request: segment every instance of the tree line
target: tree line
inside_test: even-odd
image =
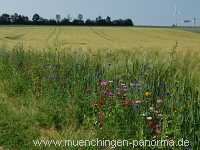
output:
[[[0,16],[0,25],[76,25],[97,26],[133,26],[134,24],[132,20],[128,18],[129,19],[120,19],[112,20],[110,16],[108,16],[105,18],[98,16],[95,20],[89,19],[84,20],[83,17],[82,13],[78,15],[77,18],[72,19],[69,14],[67,18],[61,18],[61,15],[57,14],[55,18],[56,19],[47,19],[42,17],[38,14],[37,13],[33,15],[31,19],[29,19],[29,17],[15,13],[16,14],[10,15],[5,13]]]

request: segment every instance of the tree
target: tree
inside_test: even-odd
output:
[[[19,17],[17,13],[13,14],[15,15],[11,15],[11,21],[12,23],[16,23]]]
[[[131,19],[127,19],[124,21],[126,26],[133,26],[134,25],[132,20]]]
[[[33,15],[32,20],[28,20],[30,19],[26,16],[20,14],[14,13],[16,14],[10,15],[5,13],[1,15],[0,16],[0,24],[26,24],[45,25],[84,25],[92,25],[107,26],[111,26],[109,25],[116,26],[132,26],[134,25],[132,20],[130,19],[120,19],[114,20],[112,21],[110,16],[108,16],[105,18],[103,18],[100,16],[97,17],[96,20],[87,19],[85,22],[82,14],[78,14],[77,19],[73,19],[73,21],[71,21],[72,19],[70,15],[67,16],[67,18],[61,19],[61,15],[57,14],[55,19],[48,19],[40,17],[40,15],[36,13]]]
[[[27,16],[19,15],[16,20],[15,23],[20,24],[27,24],[29,20],[29,18]]]
[[[50,19],[49,21],[48,19],[48,24],[51,25],[56,25],[57,24],[56,20],[52,19]]]
[[[117,26],[133,26],[134,25],[131,19],[127,19],[123,20],[124,19],[120,19],[112,21],[112,25]]]
[[[85,25],[95,25],[96,22],[92,20],[88,19],[85,21]]]
[[[107,16],[106,19],[106,23],[110,24],[111,22],[111,17]]]
[[[82,14],[78,14],[78,20],[82,21],[83,19],[83,15]]]
[[[102,21],[102,17],[100,16],[99,16],[96,18],[96,22],[100,21],[101,19]]]
[[[2,24],[6,24],[10,23],[10,15],[5,13],[1,15],[0,18],[0,22],[4,23]]]
[[[33,15],[32,21],[34,22],[38,22],[40,18],[39,13],[38,15],[37,13]]]
[[[71,23],[69,19],[65,18],[61,20],[60,24],[65,25],[69,25]]]
[[[29,24],[32,22],[30,22],[28,17],[23,15],[20,15],[16,13],[10,16],[10,23],[13,24]]]
[[[74,19],[72,22],[73,25],[84,25],[84,21],[82,20]]]
[[[56,18],[57,23],[59,23],[61,20],[61,16],[62,15],[58,14],[57,13]]]

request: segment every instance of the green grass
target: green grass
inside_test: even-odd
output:
[[[86,52],[79,50],[69,49],[62,51],[57,48],[40,52],[32,50],[28,51],[22,47],[17,47],[12,51],[7,52],[2,50],[0,54],[0,121],[0,146],[4,148],[25,150],[28,149],[39,149],[39,147],[35,147],[32,140],[37,138],[56,139],[93,139],[97,138],[114,139],[152,139],[156,137],[158,139],[173,139],[175,140],[183,138],[189,140],[192,147],[196,149],[200,148],[200,98],[199,57],[198,53],[189,52],[182,54],[176,52],[177,45],[168,53],[162,53],[156,50],[143,51],[137,50],[131,52],[127,50],[97,50],[94,52]],[[154,124],[161,126],[157,130],[151,126],[147,117],[151,117]],[[114,81],[105,86],[100,85],[101,80]],[[63,149],[58,147],[50,147],[47,149]],[[112,92],[113,96],[109,96],[104,93]],[[140,104],[133,104],[136,100],[139,100]],[[133,87],[137,82],[140,87]],[[90,147],[89,149],[97,149]]]

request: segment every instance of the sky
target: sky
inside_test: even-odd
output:
[[[183,23],[185,19],[191,19],[194,17],[199,17],[198,23],[200,24],[200,0],[0,0],[0,14],[5,13],[13,14],[16,12],[31,17],[35,13],[37,13],[41,16],[45,18],[55,18],[56,14],[61,14],[61,18],[67,17],[68,13],[75,19],[79,13],[83,14],[84,18],[85,19],[89,18],[94,19],[98,16],[106,17],[107,16],[111,16],[112,19],[121,18],[129,18],[133,19],[134,23],[137,25],[171,25],[176,23],[176,19],[175,14],[177,14],[178,21],[179,25]],[[177,11],[174,10],[176,5]]]

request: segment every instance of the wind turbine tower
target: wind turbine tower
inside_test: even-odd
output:
[[[178,26],[178,16],[181,14],[180,11],[179,12],[175,3],[174,8],[174,14],[176,22],[175,25]]]

